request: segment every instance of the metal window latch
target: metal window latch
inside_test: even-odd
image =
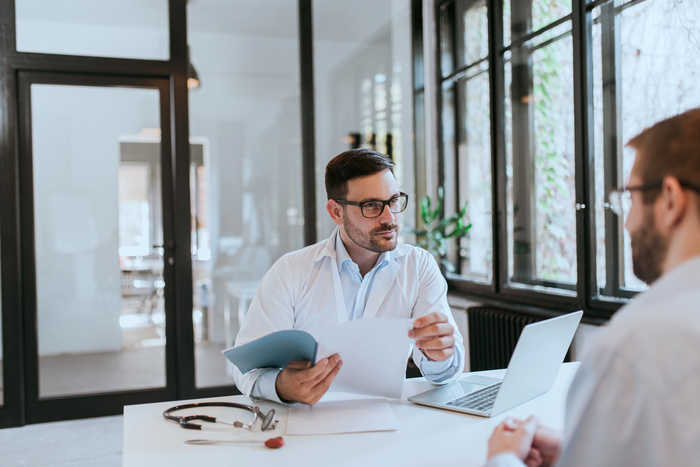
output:
[[[580,211],[586,208],[586,205],[582,203],[576,203],[575,205],[575,209],[578,211]]]

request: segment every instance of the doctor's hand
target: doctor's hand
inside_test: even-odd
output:
[[[454,328],[448,321],[447,316],[442,313],[434,312],[413,321],[414,328],[409,333],[409,337],[415,339],[415,345],[422,351],[425,356],[434,361],[444,361],[451,357],[454,353]]]
[[[314,365],[309,361],[291,361],[278,375],[276,381],[276,391],[281,400],[287,402],[299,402],[310,405],[315,404],[326,392],[342,366],[342,361],[337,353],[327,358],[320,360]]]

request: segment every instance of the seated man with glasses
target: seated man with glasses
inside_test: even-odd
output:
[[[635,467],[652,466],[694,466],[700,464],[700,327],[700,112],[698,108],[660,122],[633,138],[628,144],[637,151],[628,186],[612,192],[609,198],[612,211],[626,219],[625,226],[630,234],[634,274],[652,286],[617,312],[583,352],[581,365],[569,389],[563,439],[557,432],[539,425],[533,416],[525,421],[507,419],[495,429],[488,446],[489,467],[554,465]]]
[[[284,256],[277,261],[263,278],[236,339],[236,347],[273,332],[286,329],[302,329],[318,339],[335,326],[350,320],[377,318],[414,318],[413,328],[408,335],[416,340],[412,358],[426,379],[439,385],[459,379],[464,367],[464,345],[446,300],[447,285],[434,258],[425,250],[398,242],[400,213],[407,208],[408,195],[399,191],[393,169],[394,163],[386,156],[370,149],[354,149],[340,154],[331,160],[326,167],[325,182],[328,200],[326,210],[337,226],[328,239]],[[313,405],[325,394],[342,365],[342,356],[335,354],[316,363],[293,361],[284,368],[258,368],[243,374],[234,367],[234,378],[239,389],[248,396],[281,402],[298,402]]]

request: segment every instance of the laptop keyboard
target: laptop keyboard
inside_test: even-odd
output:
[[[481,411],[486,411],[492,407],[501,385],[501,381],[493,385],[488,386],[474,392],[455,399],[447,403],[447,405],[462,408]]]

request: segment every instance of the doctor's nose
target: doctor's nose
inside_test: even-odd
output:
[[[397,214],[393,213],[389,207],[388,205],[385,205],[382,212],[378,217],[381,223],[393,223],[397,216]]]

